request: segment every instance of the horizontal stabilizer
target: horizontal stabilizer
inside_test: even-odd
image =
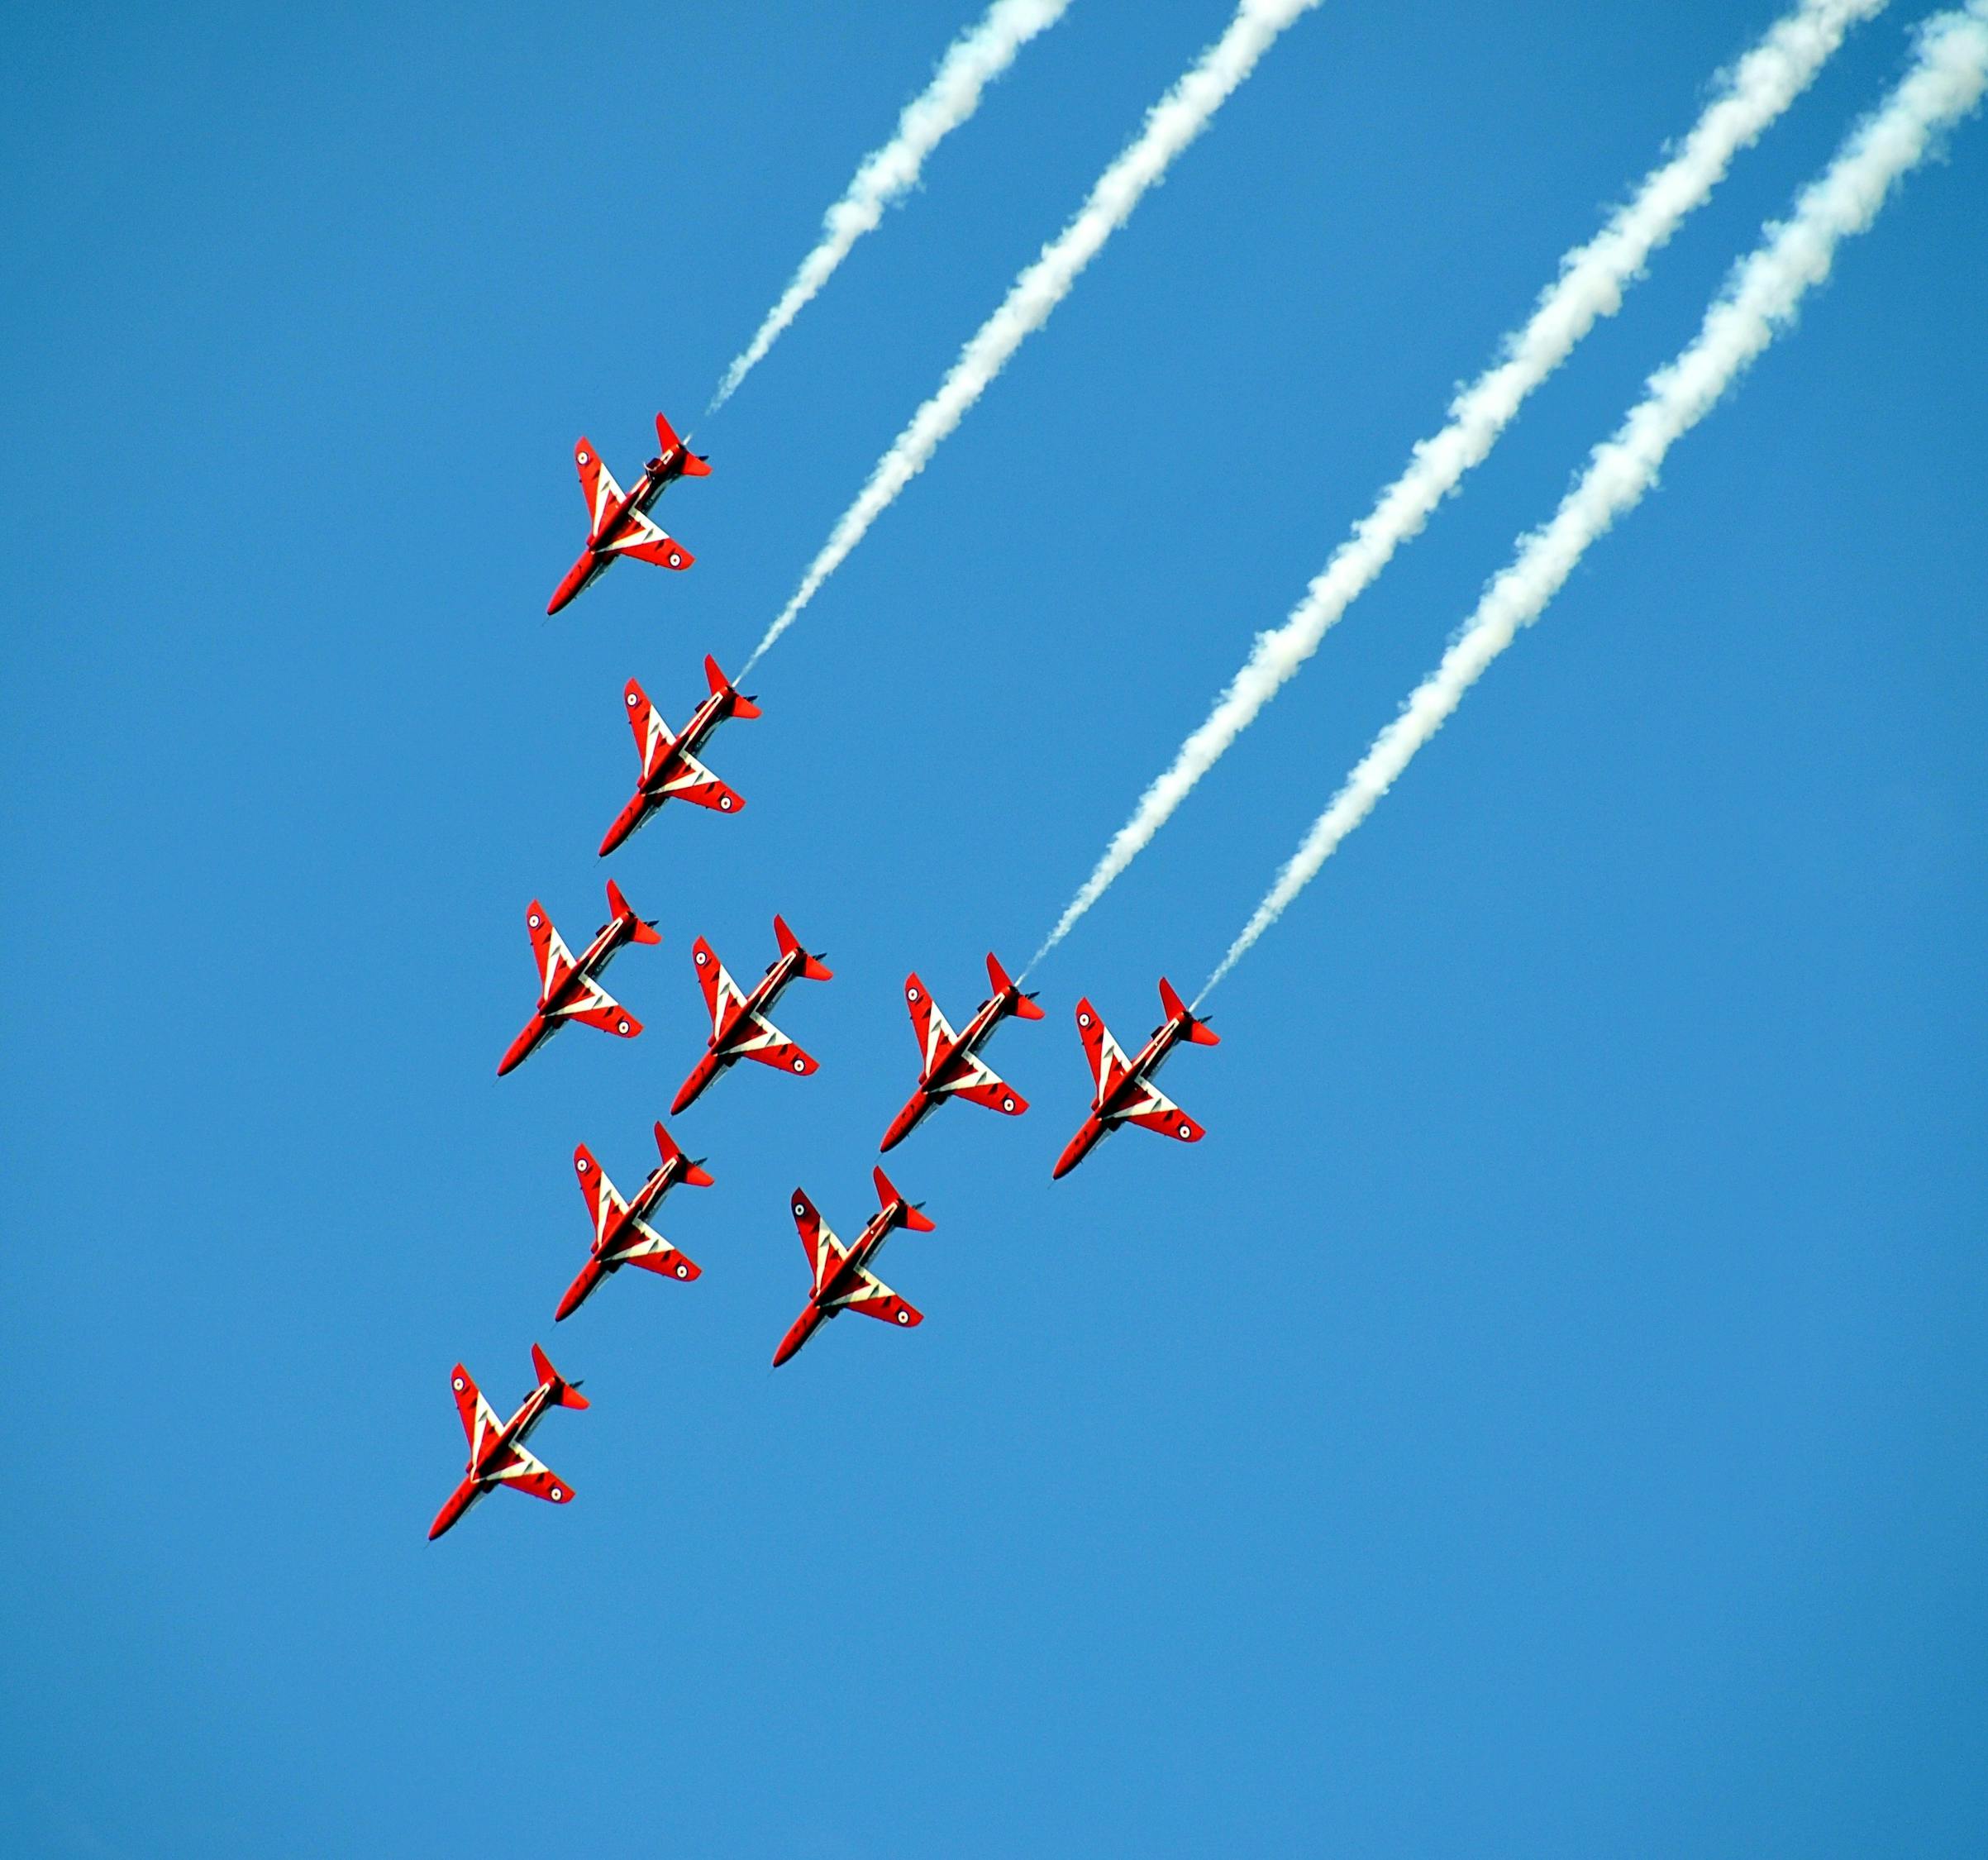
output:
[[[584,1409],[589,1406],[588,1400],[578,1393],[577,1387],[561,1377],[541,1346],[535,1343],[532,1347],[532,1357],[540,1385],[551,1390],[559,1405],[566,1408]]]
[[[1219,1045],[1219,1037],[1204,1023],[1195,1018],[1182,1002],[1177,993],[1165,977],[1161,977],[1159,986],[1164,1012],[1168,1020],[1185,1019],[1187,1037],[1194,1043],[1209,1046]]]
[[[776,914],[773,923],[779,950],[783,956],[799,952],[803,959],[798,973],[805,979],[824,980],[832,979],[832,974],[818,957],[804,950],[783,918]]]

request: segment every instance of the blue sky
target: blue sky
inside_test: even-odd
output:
[[[1034,1108],[1020,1121],[946,1109],[892,1157],[938,1230],[899,1237],[885,1276],[927,1314],[908,1334],[836,1324],[776,1377],[765,1366],[806,1290],[785,1196],[799,1182],[846,1234],[916,1056],[898,990],[915,966],[957,1021],[992,947],[1019,965],[1252,635],[1283,613],[1576,242],[1773,15],[1767,5],[1327,5],[1285,37],[753,679],[765,720],[728,726],[708,760],[748,798],[736,818],[671,808],[611,862],[593,856],[633,784],[619,703],[632,673],[674,722],[751,648],[871,465],[1004,289],[1229,10],[1220,0],[1089,0],[1028,50],[722,413],[697,432],[714,465],[660,513],[699,557],[686,575],[625,566],[549,623],[542,608],[584,527],[570,446],[583,430],[626,479],[658,407],[698,425],[701,407],[967,6],[659,11],[652,18],[485,7],[100,8],[9,19],[5,889],[17,978],[5,1045],[9,1610],[0,1731],[11,1851],[41,1854],[1976,1853],[1988,1846],[1983,783],[1988,125],[1913,178],[1737,393],[1213,1003],[1223,1044],[1180,1058],[1168,1088],[1210,1128],[1198,1149],[1123,1135],[1052,1189],[1089,1086],[1070,1018],[1088,992],[1123,1040],[1156,1016],[1156,976],[1191,991],[1341,776],[1732,260],[1899,70],[1910,8],[1858,34],[1037,977],[1050,1018],[1000,1034],[991,1056]],[[556,1329],[586,1215],[570,1172],[584,1140],[624,1186],[700,1047],[698,934],[756,975],[779,910],[833,966],[779,1017],[822,1062],[818,1077],[739,1069],[675,1123],[718,1185],[669,1204],[665,1230],[705,1267],[688,1287],[623,1276]],[[499,1084],[495,1061],[531,1007],[524,905],[536,894],[577,944],[613,871],[665,942],[626,955],[616,990],[648,1025],[640,1041],[573,1033]],[[462,1459],[446,1382],[460,1356],[508,1412],[545,1343],[594,1407],[551,1418],[533,1443],[579,1493],[559,1510],[503,1495],[438,1545],[423,1538]]]

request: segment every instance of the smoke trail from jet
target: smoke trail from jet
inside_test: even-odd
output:
[[[744,677],[787,629],[881,514],[927,463],[1029,334],[1044,324],[1090,260],[1252,69],[1283,31],[1319,0],[1240,0],[1228,27],[1151,111],[1140,133],[1100,175],[1083,206],[1061,234],[1017,278],[1002,303],[965,346],[937,393],[922,405],[882,458],[738,675]]]
[[[1558,367],[1599,318],[1619,309],[1623,289],[1721,182],[1734,155],[1756,141],[1808,86],[1853,23],[1881,11],[1886,0],[1801,0],[1728,72],[1687,137],[1595,237],[1562,257],[1558,279],[1542,293],[1528,322],[1503,341],[1499,361],[1455,397],[1446,427],[1414,447],[1409,465],[1357,524],[1280,626],[1257,636],[1248,659],[1166,770],[1151,784],[1028,965],[1030,970],[1055,947],[1160,831],[1201,778],[1317,649],[1326,633],[1492,446],[1530,393]]]
[[[1921,27],[1914,67],[1885,103],[1857,126],[1825,173],[1802,193],[1789,221],[1768,228],[1765,241],[1736,266],[1690,346],[1649,379],[1647,393],[1609,440],[1593,451],[1589,465],[1547,526],[1523,537],[1513,562],[1495,579],[1440,661],[1356,764],[1205,984],[1197,1006],[1263,935],[1448,718],[1482,672],[1544,608],[1590,545],[1647,493],[1671,446],[1707,414],[1746,367],[1790,323],[1804,293],[1828,275],[1838,243],[1871,226],[1894,184],[1924,157],[1935,136],[1975,108],[1988,84],[1988,0],[1970,0],[1967,7],[1933,17]]]
[[[707,417],[723,404],[810,300],[821,290],[861,236],[876,228],[885,210],[918,183],[923,160],[943,138],[976,112],[986,86],[1005,73],[1023,44],[1060,20],[1071,0],[996,0],[978,24],[954,41],[925,90],[904,107],[891,140],[866,157],[844,194],[824,215],[822,237],[806,257],[745,351],[732,361],[707,409]]]

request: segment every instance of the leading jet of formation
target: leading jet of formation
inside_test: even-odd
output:
[[[803,1076],[816,1072],[818,1062],[774,1026],[765,1016],[789,983],[798,978],[826,981],[833,976],[818,956],[804,950],[781,916],[775,915],[774,924],[779,954],[748,995],[737,985],[707,941],[700,937],[694,946],[694,959],[713,1025],[706,1053],[681,1085],[672,1104],[672,1115],[680,1114],[734,1061],[743,1057]]]
[[[880,1166],[873,1173],[880,1206],[853,1243],[845,1244],[828,1227],[802,1189],[795,1190],[790,1206],[814,1276],[808,1303],[780,1343],[772,1360],[776,1368],[796,1353],[821,1325],[845,1310],[856,1311],[908,1328],[922,1323],[922,1316],[868,1270],[892,1233],[901,1228],[919,1232],[933,1231],[934,1223],[900,1195]]]
[[[541,1347],[535,1343],[531,1352],[538,1381],[509,1419],[501,1423],[463,1366],[458,1362],[452,1373],[452,1390],[470,1448],[465,1475],[437,1514],[428,1533],[431,1541],[442,1534],[488,1492],[505,1486],[557,1505],[570,1501],[571,1488],[527,1450],[523,1443],[551,1405],[584,1409],[590,1405],[578,1391],[579,1385],[562,1379]]]
[[[922,1056],[919,1085],[885,1133],[880,1149],[886,1152],[901,1142],[931,1111],[951,1095],[1013,1116],[1027,1111],[1027,1102],[976,1056],[1004,1018],[1012,1015],[1025,1020],[1042,1020],[1044,1013],[1032,994],[1022,992],[989,951],[986,964],[993,994],[980,1005],[962,1031],[956,1034],[915,971],[906,978],[905,999]]]
[[[613,852],[667,802],[674,798],[722,813],[735,813],[744,807],[744,799],[698,761],[695,754],[720,723],[730,718],[754,719],[763,714],[755,701],[736,690],[711,656],[703,662],[710,694],[694,712],[679,735],[673,735],[636,680],[628,680],[623,701],[642,763],[637,789],[609,827],[598,849],[602,857]]]
[[[1166,1018],[1135,1058],[1127,1059],[1087,998],[1079,1001],[1075,1018],[1096,1082],[1091,1112],[1065,1149],[1052,1171],[1052,1180],[1064,1176],[1119,1125],[1131,1123],[1186,1142],[1199,1142],[1204,1129],[1162,1093],[1151,1080],[1182,1039],[1199,1045],[1218,1045],[1220,1037],[1188,1009],[1164,976],[1158,985]]]
[[[578,1309],[603,1280],[627,1264],[686,1283],[701,1276],[701,1269],[656,1229],[649,1220],[671,1189],[680,1183],[701,1187],[713,1184],[701,1160],[688,1157],[658,1120],[653,1127],[660,1162],[632,1198],[623,1198],[584,1142],[574,1151],[574,1169],[594,1227],[589,1259],[563,1295],[555,1320],[563,1320]]]
[[[539,1046],[570,1021],[579,1021],[627,1039],[640,1034],[642,1025],[600,986],[598,979],[620,950],[632,942],[656,945],[662,940],[654,923],[636,917],[617,885],[610,880],[605,888],[611,915],[579,958],[574,958],[536,899],[529,905],[526,918],[541,980],[538,1004],[532,1017],[503,1056],[497,1071],[500,1077],[517,1066]]]
[[[689,569],[695,557],[649,518],[647,513],[670,484],[684,476],[702,477],[710,475],[707,460],[688,451],[660,412],[656,416],[659,453],[647,462],[632,489],[624,493],[584,436],[577,441],[574,459],[589,511],[589,532],[586,547],[555,589],[546,610],[549,615],[558,613],[622,556],[678,570]]]

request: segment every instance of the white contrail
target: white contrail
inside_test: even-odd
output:
[[[904,107],[892,139],[866,157],[845,193],[824,215],[822,238],[804,260],[746,350],[733,360],[707,409],[708,415],[723,404],[809,301],[820,291],[860,237],[877,227],[885,209],[918,183],[923,160],[945,136],[975,114],[985,87],[1005,72],[1023,45],[1059,20],[1071,0],[996,0],[978,24],[954,41],[926,89]]]
[[[1914,68],[1881,108],[1858,126],[1824,174],[1800,195],[1793,215],[1736,267],[1690,346],[1649,379],[1647,393],[1609,441],[1594,451],[1588,466],[1546,527],[1523,537],[1514,561],[1494,580],[1439,663],[1349,775],[1201,990],[1204,999],[1280,915],[1446,720],[1485,669],[1548,603],[1588,546],[1650,489],[1669,447],[1709,411],[1747,365],[1790,323],[1805,291],[1828,276],[1838,242],[1870,227],[1895,183],[1924,156],[1935,135],[1975,107],[1988,83],[1988,0],[1971,0],[1967,7],[1935,16],[1921,28]]]
[[[775,641],[970,409],[1026,337],[1045,322],[1089,262],[1255,66],[1282,31],[1319,0],[1240,0],[1228,27],[1149,113],[1140,134],[1107,168],[1070,224],[1016,279],[1004,301],[965,346],[937,393],[921,407],[883,457],[739,675],[744,677]]]
[[[1495,443],[1530,393],[1555,370],[1598,319],[1619,309],[1623,289],[1723,178],[1733,155],[1756,141],[1806,88],[1854,22],[1881,11],[1886,0],[1801,0],[1729,71],[1688,136],[1592,240],[1562,257],[1558,279],[1542,293],[1528,322],[1502,342],[1499,361],[1455,397],[1446,427],[1414,447],[1409,465],[1357,524],[1282,624],[1256,637],[1250,656],[1165,771],[1152,781],[1028,965],[1030,970],[1053,949],[1160,831],[1199,780],[1315,651],[1326,633]]]

